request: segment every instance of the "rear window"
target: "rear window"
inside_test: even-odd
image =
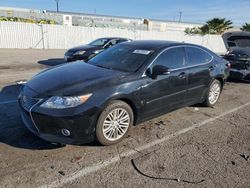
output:
[[[235,45],[233,46],[244,47],[250,47],[250,36],[233,36],[229,38],[228,39],[228,44],[231,48],[232,46],[231,47],[230,43],[234,43]]]
[[[92,59],[87,63],[97,66],[109,69],[112,69],[127,72],[134,72],[140,68],[143,64],[154,52],[154,51],[137,47],[137,46],[121,44],[116,46],[115,46],[101,53]]]
[[[206,51],[199,48],[193,47],[185,47],[188,59],[188,65],[196,65],[208,63],[213,59],[213,56],[211,55],[207,52]]]

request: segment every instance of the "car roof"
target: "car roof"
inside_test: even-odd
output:
[[[131,39],[119,37],[104,37],[102,38],[98,38],[101,39],[108,39],[109,40],[118,39],[131,40]]]
[[[182,42],[171,41],[157,40],[135,40],[137,41],[132,41],[128,43],[122,43],[125,44],[136,46],[139,48],[145,49],[158,50],[174,46],[178,46],[182,45],[189,46],[197,46],[203,48],[203,47],[193,44],[186,43]]]

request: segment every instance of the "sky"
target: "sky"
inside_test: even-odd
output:
[[[59,10],[64,11],[87,13],[94,13],[106,15],[110,15],[130,17],[135,17],[153,19],[160,19],[172,21],[178,21],[179,19],[180,12],[182,12],[182,21],[185,22],[204,23],[211,18],[218,17],[224,18],[232,20],[235,26],[240,26],[246,22],[250,23],[250,0],[206,0],[208,1],[200,0],[119,0],[59,0]],[[27,8],[43,10],[56,10],[56,4],[55,0],[0,0],[0,6],[10,7]]]

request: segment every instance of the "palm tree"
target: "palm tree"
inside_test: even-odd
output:
[[[232,28],[233,28],[232,25],[233,24],[231,20],[226,20],[226,18],[214,18],[206,22],[206,24],[200,28],[200,29],[203,35],[204,34],[222,34],[226,31]]]
[[[202,26],[197,28],[187,29],[185,30],[190,32],[192,32],[188,34],[199,34],[203,35],[210,34],[222,34],[226,31],[234,27],[231,25],[233,24],[231,20],[226,20],[226,18],[214,18],[206,22],[206,24]]]
[[[246,31],[250,32],[250,24],[249,23],[245,23],[242,27],[241,29],[242,31]]]

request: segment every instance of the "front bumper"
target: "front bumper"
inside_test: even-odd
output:
[[[60,113],[53,113],[53,111],[49,111],[45,113],[39,110],[39,104],[31,108],[31,110],[28,110],[23,106],[21,101],[19,99],[19,103],[21,108],[21,113],[22,119],[26,127],[33,133],[39,137],[45,140],[53,143],[74,144],[80,144],[89,143],[95,140],[95,129],[96,121],[99,115],[100,111],[98,108],[93,107],[86,105],[85,106],[82,112],[70,116],[70,111],[64,112],[60,116]],[[69,137],[62,134],[62,129],[67,129],[70,133]]]

